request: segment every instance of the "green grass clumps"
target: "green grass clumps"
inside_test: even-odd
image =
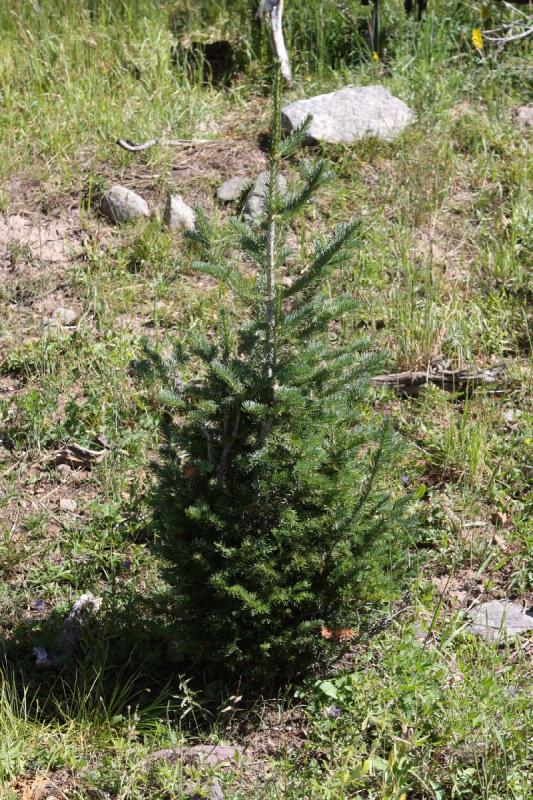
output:
[[[278,69],[273,90],[272,138],[264,213],[259,221],[233,223],[236,249],[242,253],[240,264],[228,259],[207,219],[199,214],[197,230],[189,236],[199,244],[204,258],[195,269],[219,280],[240,300],[245,320],[236,331],[222,309],[217,333],[209,340],[200,336],[189,349],[177,344],[173,361],[165,362],[156,351],[148,351],[148,375],[163,380],[162,463],[157,469],[159,480],[154,493],[159,538],[169,565],[166,572],[176,592],[177,636],[175,648],[185,659],[219,673],[222,669],[263,679],[285,677],[313,667],[318,658],[331,651],[336,629],[356,628],[367,605],[386,598],[406,562],[407,520],[404,498],[396,500],[389,486],[397,478],[399,443],[390,423],[375,426],[370,415],[369,381],[383,366],[383,358],[364,337],[331,346],[332,327],[356,306],[348,294],[327,299],[322,288],[328,275],[354,257],[360,227],[355,223],[338,224],[330,237],[309,245],[310,257],[288,283],[280,281],[282,268],[293,256],[286,243],[291,224],[328,177],[325,161],[301,162],[301,185],[284,197],[278,187],[282,158],[292,155],[302,143],[309,121],[282,141],[280,128],[281,90]],[[178,374],[195,358],[201,364],[200,379],[185,385]],[[244,266],[254,264],[257,278],[247,277]]]
[[[504,798],[508,800],[527,800],[532,787],[527,758],[532,721],[530,689],[522,671],[528,658],[526,653],[507,651],[500,652],[461,633],[461,622],[459,618],[447,631],[439,631],[440,647],[429,645],[430,638],[408,626],[385,636],[357,658],[350,672],[330,680],[318,682],[308,707],[310,730],[307,766],[295,780],[308,797],[437,798]]]

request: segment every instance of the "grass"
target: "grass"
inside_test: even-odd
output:
[[[225,798],[472,798],[526,800],[531,794],[531,691],[530,640],[496,649],[466,633],[464,611],[478,597],[510,597],[531,606],[533,571],[530,480],[531,464],[531,270],[530,146],[512,111],[526,102],[527,41],[478,55],[470,45],[471,28],[491,25],[507,13],[500,4],[483,20],[484,4],[434,0],[423,26],[404,16],[400,0],[384,3],[380,61],[372,62],[364,34],[368,10],[356,3],[287,3],[287,33],[296,79],[288,99],[350,84],[382,83],[416,110],[416,123],[392,144],[367,140],[350,148],[323,147],[337,174],[294,235],[306,247],[306,228],[324,229],[355,214],[366,220],[359,260],[332,279],[331,291],[348,290],[359,299],[359,313],[340,335],[365,327],[389,350],[396,369],[424,368],[437,356],[456,366],[506,362],[506,379],[465,399],[430,388],[409,400],[386,394],[375,397],[410,442],[404,490],[417,493],[424,538],[418,555],[424,565],[408,596],[386,611],[384,628],[361,638],[339,670],[274,698],[257,698],[244,686],[199,690],[174,662],[163,608],[165,589],[153,551],[146,499],[150,460],[158,445],[152,397],[138,386],[130,370],[143,335],[165,348],[174,339],[211,325],[220,291],[190,275],[191,249],[182,239],[163,232],[157,219],[111,232],[87,203],[100,186],[120,181],[142,193],[158,211],[170,185],[223,221],[228,213],[212,200],[216,185],[236,172],[257,173],[264,162],[255,140],[268,126],[268,37],[254,26],[248,2],[65,1],[22,2],[0,7],[0,221],[26,214],[40,231],[0,250],[0,627],[4,665],[0,680],[0,795],[18,799],[36,771],[63,781],[67,797],[90,798],[96,788],[114,798],[180,797],[195,787],[207,791],[212,770],[183,763],[144,765],[149,753],[185,742],[237,741],[247,746],[249,762],[219,773]],[[90,631],[71,664],[59,673],[36,673],[31,663],[34,644],[50,646],[72,601],[87,590],[105,598],[101,624]],[[208,85],[171,52],[206,37],[231,36],[239,59],[239,73],[229,87]],[[130,156],[112,144],[119,135],[141,140],[160,135],[218,140],[206,148],[186,151],[160,148]],[[53,455],[71,441],[108,451],[103,461],[79,472],[55,465]],[[80,313],[76,330],[47,329],[43,321],[60,305]],[[49,220],[76,246],[59,260],[49,259]],[[76,511],[62,511],[59,498],[75,499]]]

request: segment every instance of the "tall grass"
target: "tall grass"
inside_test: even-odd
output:
[[[254,19],[255,1],[191,0],[81,0],[77,4],[64,0],[22,0],[18,3],[3,3],[0,8],[0,138],[4,157],[2,169],[41,164],[48,174],[72,174],[75,157],[100,161],[126,157],[113,151],[112,141],[122,134],[140,140],[164,133],[179,138],[214,131],[216,118],[238,104],[243,92],[263,90],[269,56],[269,32]],[[404,15],[402,0],[391,0],[383,6],[383,61],[396,60],[393,80],[378,67],[371,67],[367,27],[369,9],[348,0],[288,2],[285,31],[297,79],[336,86],[340,80],[366,83],[385,80],[407,100],[435,103],[440,94],[462,89],[477,68],[468,45],[468,30],[480,20],[477,4],[466,4],[451,0],[435,0],[423,26]],[[185,61],[172,57],[176,45],[188,46],[193,40],[229,38],[242,57],[243,72],[232,94],[205,86],[185,68]],[[463,49],[466,57],[454,70],[450,56]],[[441,78],[444,61],[450,69],[445,81]]]

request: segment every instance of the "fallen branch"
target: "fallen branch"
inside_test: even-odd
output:
[[[119,138],[115,143],[129,152],[139,152],[144,151],[156,145],[182,147],[191,147],[218,144],[220,140],[206,139],[189,140],[173,139],[159,139],[155,138],[142,143],[137,144],[128,139]]]
[[[292,75],[289,58],[284,39],[282,23],[283,22],[284,0],[261,0],[257,16],[268,15],[271,32],[273,49],[276,57],[280,62],[282,75],[285,81],[290,84],[292,83]]]
[[[401,394],[409,396],[418,394],[421,387],[430,383],[450,392],[461,391],[481,385],[491,384],[497,381],[505,371],[505,364],[501,364],[478,370],[464,369],[455,371],[451,370],[439,370],[431,367],[424,371],[407,371],[374,377],[372,382],[376,386],[389,386]]]
[[[525,12],[505,0],[503,0],[503,5],[507,6],[506,7],[522,16],[526,17],[527,16]],[[518,0],[518,2],[522,2],[522,4],[529,4],[529,0]]]
[[[56,465],[62,464],[66,464],[72,468],[89,468],[93,462],[99,463],[104,457],[109,450],[105,447],[101,450],[93,450],[75,443],[70,443],[54,453],[53,460]]]
[[[528,28],[518,33],[507,35],[509,36],[497,36],[489,35],[504,29],[496,29],[493,31],[487,32],[483,34],[486,40],[494,43],[505,44],[527,38],[533,35],[533,25]]]
[[[533,16],[519,9],[507,2],[503,4],[513,12],[520,16],[502,24],[491,30],[483,31],[483,38],[492,43],[496,43],[502,45],[530,37],[533,33]]]

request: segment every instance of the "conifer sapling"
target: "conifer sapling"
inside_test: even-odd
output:
[[[265,679],[286,677],[305,670],[332,652],[332,637],[323,636],[325,630],[356,627],[362,613],[393,589],[404,564],[409,525],[404,503],[390,494],[391,462],[398,453],[398,442],[390,424],[374,424],[369,401],[370,378],[381,369],[383,358],[363,339],[330,344],[332,325],[355,309],[353,297],[324,295],[323,284],[332,271],[353,261],[360,234],[357,222],[337,224],[329,238],[316,240],[309,258],[289,284],[279,277],[293,257],[287,245],[288,234],[305,206],[331,175],[324,161],[301,161],[298,188],[282,196],[278,180],[283,160],[297,153],[306,136],[309,120],[284,139],[281,132],[281,78],[277,64],[273,84],[272,132],[264,216],[257,222],[232,221],[230,246],[199,210],[196,230],[189,234],[203,252],[203,259],[193,268],[216,279],[234,294],[245,321],[236,327],[224,307],[220,310],[217,330],[209,337],[198,336],[187,347],[177,342],[173,358],[165,360],[148,348],[144,374],[162,384],[162,450],[154,494],[155,516],[169,581],[174,589],[178,655],[218,674],[229,671]],[[179,375],[194,368],[199,377],[185,384]],[[241,253],[240,263],[226,253]]]

